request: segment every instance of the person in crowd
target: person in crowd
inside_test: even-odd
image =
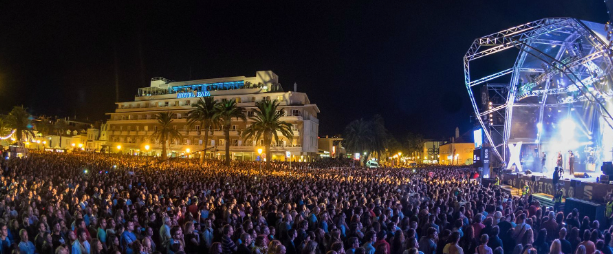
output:
[[[37,251],[33,243],[29,241],[29,238],[28,233],[26,229],[21,229],[19,233],[21,241],[20,241],[18,246],[19,250],[20,253],[25,254],[33,254]]]
[[[476,252],[474,253],[481,254],[493,254],[493,252],[491,248],[487,246],[487,244],[489,240],[489,236],[486,234],[482,235],[481,234],[480,241],[481,244],[476,248]]]

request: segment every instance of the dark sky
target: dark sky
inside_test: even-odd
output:
[[[462,57],[475,38],[513,26],[546,17],[573,17],[603,23],[607,20],[606,7],[602,0],[454,1],[249,1],[242,0],[195,1],[0,1],[0,113],[6,113],[13,105],[25,105],[34,114],[87,117],[94,119],[106,119],[104,113],[113,111],[115,98],[115,66],[118,70],[120,87],[119,94],[120,101],[132,101],[138,88],[148,86],[151,77],[164,77],[174,80],[183,80],[235,76],[253,76],[257,70],[272,70],[277,73],[284,88],[291,91],[294,82],[298,82],[298,90],[309,94],[310,100],[320,108],[320,135],[337,134],[352,120],[379,114],[383,116],[389,129],[400,137],[411,130],[435,138],[452,135],[456,125],[466,132],[471,126],[470,117],[472,110],[463,81]],[[117,67],[114,58],[114,47],[117,53]]]

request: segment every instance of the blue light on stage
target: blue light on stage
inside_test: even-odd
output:
[[[483,144],[483,140],[482,137],[483,137],[482,133],[482,129],[478,128],[480,129],[474,130],[473,134],[474,136],[474,140],[475,148],[481,148]]]

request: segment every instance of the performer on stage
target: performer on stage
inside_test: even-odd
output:
[[[557,167],[562,167],[563,165],[563,158],[561,153],[559,150],[556,163]]]
[[[569,171],[570,175],[573,175],[574,173],[574,166],[575,156],[572,150],[569,150],[569,156],[568,160],[569,164]]]

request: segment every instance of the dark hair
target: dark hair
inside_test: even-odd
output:
[[[489,240],[489,236],[487,234],[483,234],[482,236],[481,234],[480,240],[481,244],[486,244]]]

